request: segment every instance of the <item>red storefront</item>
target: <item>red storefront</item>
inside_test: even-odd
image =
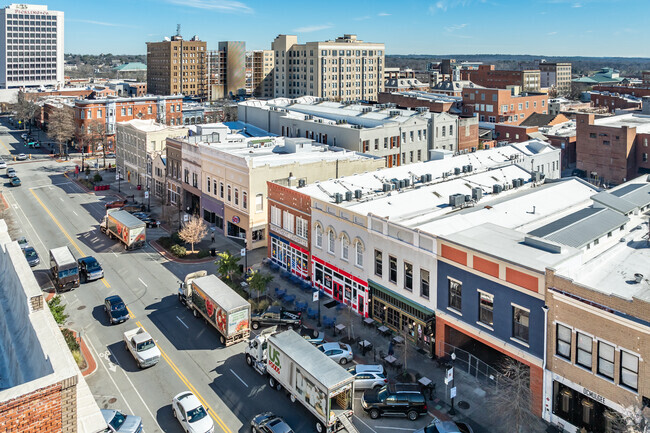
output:
[[[322,260],[315,255],[312,256],[313,270],[313,281],[315,286],[323,290],[327,295],[340,302],[352,307],[356,312],[364,317],[368,317],[369,294],[368,283]]]

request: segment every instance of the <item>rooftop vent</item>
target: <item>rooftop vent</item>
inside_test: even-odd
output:
[[[635,283],[641,283],[641,282],[643,279],[643,274],[639,273],[635,273],[634,275]]]

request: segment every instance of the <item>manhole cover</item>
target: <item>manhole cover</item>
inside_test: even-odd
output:
[[[109,404],[113,404],[118,400],[115,398],[110,398],[108,401]],[[469,405],[468,406],[469,408]]]
[[[86,306],[82,306],[84,305],[80,306],[76,309],[78,310],[82,310],[86,308]]]
[[[458,408],[461,409],[465,410],[470,408],[470,404],[468,402],[464,401],[459,401],[458,404]]]

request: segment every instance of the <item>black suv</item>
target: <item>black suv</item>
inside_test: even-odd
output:
[[[407,416],[410,420],[414,421],[421,415],[426,415],[428,410],[425,398],[420,390],[420,386],[416,384],[389,384],[379,389],[371,389],[364,392],[362,399],[362,408],[369,414],[372,419],[376,419],[380,416],[388,415]]]

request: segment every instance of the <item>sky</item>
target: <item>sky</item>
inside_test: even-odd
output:
[[[244,40],[248,49],[269,49],[272,41],[279,34],[297,34],[299,43],[332,39],[347,33],[357,34],[360,40],[386,43],[386,54],[524,54],[552,56],[599,56],[650,57],[650,0],[390,0],[152,0],[84,0],[50,0],[48,9],[65,11],[65,52],[79,54],[146,54],[146,41],[158,41],[175,34],[177,24],[181,24],[181,33],[186,40],[195,35],[208,42],[208,49],[216,49],[219,41]]]

